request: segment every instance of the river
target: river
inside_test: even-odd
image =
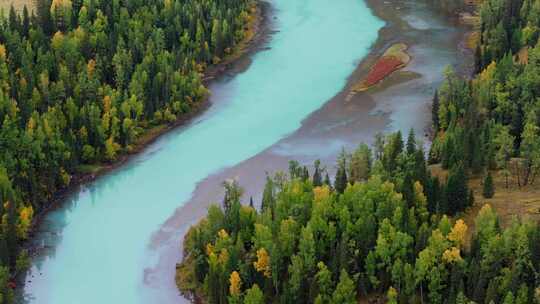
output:
[[[24,292],[28,303],[72,304],[83,303],[165,303],[153,296],[145,282],[145,269],[156,257],[147,249],[152,236],[182,203],[189,200],[198,182],[210,175],[256,155],[301,127],[302,120],[323,105],[344,87],[348,77],[355,69],[359,60],[368,53],[384,23],[373,15],[364,2],[359,0],[274,0],[270,2],[274,9],[272,21],[276,31],[268,43],[268,49],[253,55],[251,66],[244,72],[227,81],[211,99],[213,106],[187,126],[169,133],[122,167],[83,187],[69,197],[62,207],[47,214],[34,241],[44,250],[34,259]]]

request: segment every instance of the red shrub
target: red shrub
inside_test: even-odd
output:
[[[365,85],[369,87],[375,85],[393,72],[399,69],[403,64],[403,62],[397,58],[392,56],[387,56],[380,58],[372,68],[369,73],[365,80]]]

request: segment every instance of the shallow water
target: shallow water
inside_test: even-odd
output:
[[[63,207],[47,215],[35,241],[45,249],[34,261],[25,289],[25,299],[31,303],[75,304],[80,303],[165,303],[148,290],[152,282],[145,282],[144,268],[154,262],[148,248],[151,236],[181,203],[188,200],[198,181],[221,169],[238,163],[257,154],[297,129],[304,118],[322,105],[344,86],[357,61],[367,53],[384,23],[373,16],[362,0],[355,0],[274,0],[276,32],[269,43],[270,49],[255,55],[249,69],[230,80],[212,99],[216,105],[187,127],[165,136],[128,164],[88,185],[70,197]]]

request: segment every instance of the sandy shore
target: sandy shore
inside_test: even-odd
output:
[[[360,61],[341,92],[304,120],[298,130],[261,153],[231,168],[225,168],[200,182],[193,194],[192,199],[179,208],[153,237],[149,249],[157,262],[145,270],[145,284],[165,295],[168,303],[189,303],[179,295],[174,282],[175,266],[182,258],[182,239],[188,228],[206,215],[207,207],[213,202],[220,202],[223,194],[221,181],[234,177],[247,190],[243,199],[247,202],[252,195],[255,202],[259,203],[265,179],[265,172],[286,171],[289,160],[293,159],[310,166],[315,159],[321,159],[332,175],[334,168],[334,159],[343,147],[350,150],[362,142],[370,143],[377,132],[404,131],[414,127],[418,136],[424,136],[426,141],[431,117],[430,103],[434,92],[442,80],[442,72],[445,66],[451,65],[460,73],[470,75],[473,66],[472,53],[463,47],[463,42],[468,29],[457,22],[432,12],[429,8],[414,1],[388,0],[390,1],[366,0],[374,14],[386,22],[386,26],[380,30],[378,39],[367,56]],[[359,93],[348,99],[352,86],[366,76],[375,61],[389,47],[397,42],[409,45],[408,53],[413,57],[408,66],[368,91]],[[225,83],[216,82],[210,88],[218,96]]]

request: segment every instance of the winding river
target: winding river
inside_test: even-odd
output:
[[[385,24],[376,18],[362,0],[271,0],[273,11],[272,23],[277,31],[272,37],[267,50],[254,54],[250,68],[228,81],[223,89],[212,97],[213,106],[204,114],[184,128],[169,133],[124,166],[86,186],[72,195],[64,205],[46,216],[36,240],[44,249],[42,254],[35,258],[23,292],[28,303],[72,304],[85,303],[99,304],[136,303],[163,303],[146,294],[144,267],[153,261],[147,249],[152,235],[182,203],[188,201],[198,182],[223,168],[232,166],[257,154],[299,128],[302,120],[321,106],[343,88],[348,77],[376,39],[378,30]]]

